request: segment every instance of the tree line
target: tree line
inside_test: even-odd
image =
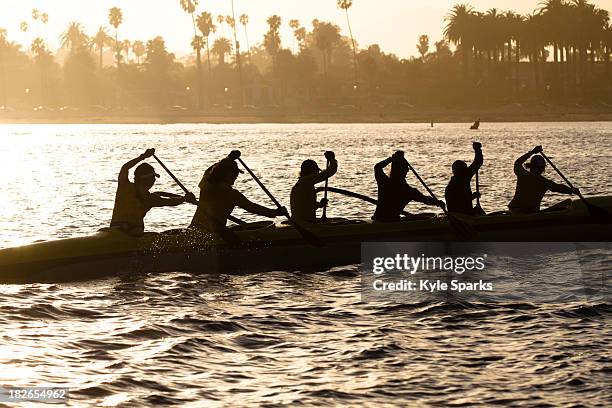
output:
[[[527,60],[529,64],[528,71],[522,75],[530,75],[535,92],[550,92],[554,95],[579,94],[595,90],[602,85],[609,86],[610,76],[610,54],[612,50],[612,30],[608,11],[597,7],[586,0],[546,0],[532,13],[523,16],[512,11],[501,12],[494,8],[483,13],[466,4],[455,5],[446,19],[445,38],[457,45],[457,54],[461,55],[464,81],[478,82],[484,78],[505,82],[517,90],[521,84],[521,68]]]
[[[249,15],[235,16],[232,0],[232,15],[216,15],[200,9],[197,0],[179,0],[177,6],[185,12],[185,23],[193,28],[193,37],[185,39],[193,50],[193,55],[178,60],[167,48],[162,36],[147,40],[130,40],[122,37],[123,12],[116,6],[108,11],[107,24],[90,33],[80,22],[70,22],[60,37],[60,48],[53,53],[49,48],[45,32],[50,15],[32,10],[32,20],[20,23],[21,31],[35,30],[38,34],[29,47],[11,41],[6,30],[0,28],[0,107],[4,109],[31,109],[42,110],[60,107],[67,109],[191,109],[195,110],[279,108],[308,109],[381,109],[391,106],[459,106],[547,100],[558,102],[570,101],[607,102],[612,100],[610,57],[612,50],[612,31],[608,12],[584,0],[546,0],[532,13],[526,15],[494,9],[482,12],[466,4],[456,4],[445,18],[444,37],[430,46],[429,36],[421,35],[416,45],[419,57],[403,58],[382,51],[379,45],[360,46],[353,34],[349,12],[354,3],[350,0],[337,0],[337,6],[345,12],[347,25],[316,19],[306,25],[296,19],[286,20],[274,14],[266,20],[268,30],[258,43],[249,44]],[[287,47],[281,42],[280,29],[286,23],[294,34]]]

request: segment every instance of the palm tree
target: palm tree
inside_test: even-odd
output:
[[[426,35],[422,35],[419,37],[419,41],[417,45],[417,49],[419,53],[421,56],[421,62],[425,62],[425,58],[428,52],[429,48],[429,37]]]
[[[195,12],[198,4],[198,0],[180,0],[180,5],[185,12],[191,16],[194,33],[191,43],[192,48],[195,50],[196,55],[197,81],[198,109],[202,109],[204,96],[203,94],[202,77],[201,50],[203,46],[203,39],[197,35]]]
[[[37,36],[32,43],[30,49],[35,56],[35,60],[40,70],[40,81],[41,95],[41,99],[40,103],[42,104],[46,98],[46,70],[48,53],[46,49],[45,43],[43,39]]]
[[[567,28],[563,26],[563,15],[567,4],[565,0],[546,0],[541,3],[538,13],[542,15],[543,19],[542,23],[544,24],[543,28],[546,34],[546,39],[548,43],[552,44],[553,48],[554,73],[553,78],[554,82],[557,83],[559,79],[559,52],[561,48],[559,40],[563,35],[563,31]]]
[[[115,50],[117,69],[120,65],[121,54],[121,50],[120,45],[118,39],[118,27],[122,24],[123,17],[121,9],[117,7],[112,7],[109,11],[108,17],[110,25],[115,28]]]
[[[300,27],[300,23],[298,19],[291,19],[289,22],[289,26],[294,30]]]
[[[42,13],[40,17],[41,22],[44,24],[45,28],[45,41],[47,49],[49,48],[48,43],[47,25],[48,23],[49,17],[47,13]]]
[[[571,84],[575,84],[575,66],[574,62],[575,58],[572,54],[573,50],[572,51],[575,35],[569,30],[559,30],[557,33],[560,46],[561,75],[563,89],[567,88]],[[560,17],[561,25],[565,27],[571,27],[575,18],[574,13],[574,8],[572,3],[567,2],[562,9]]]
[[[141,64],[141,57],[145,54],[146,50],[145,46],[143,42],[139,40],[132,42],[132,51],[136,57],[139,65]]]
[[[27,32],[29,27],[28,23],[24,21],[20,23],[20,30],[23,32]]]
[[[217,18],[217,22],[221,28],[222,32],[222,36],[225,37],[225,33],[224,26],[225,17],[222,15],[218,15]]]
[[[217,55],[219,59],[219,65],[225,65],[225,54],[231,53],[232,47],[230,40],[226,38],[221,37],[216,40],[213,45],[212,50],[213,54]]]
[[[126,58],[126,62],[130,63],[129,62],[129,52],[131,48],[131,44],[132,45],[130,40],[127,39],[122,42],[122,50],[125,54]]]
[[[536,92],[539,91],[540,85],[540,76],[539,63],[540,59],[543,59],[542,50],[546,43],[546,35],[543,30],[542,15],[537,13],[536,13],[526,15],[522,26],[521,35],[524,55],[528,57],[532,65]]]
[[[104,48],[113,44],[113,42],[105,27],[100,26],[98,31],[94,37],[90,41],[90,47],[96,48],[99,54],[99,68],[102,69],[103,67],[103,52]]]
[[[192,48],[201,50],[202,49],[203,49],[205,45],[205,41],[203,37],[199,35],[195,35],[197,36],[194,36],[191,44]]]
[[[590,48],[590,37],[589,33],[590,29],[590,24],[592,24],[592,17],[594,10],[594,5],[590,4],[587,0],[574,0],[573,5],[577,19],[577,37],[579,58],[580,72],[579,76],[583,83],[587,77],[587,67],[586,67],[589,57],[588,52]]]
[[[32,19],[36,22],[40,20],[42,23],[42,17],[40,12],[38,9],[34,8],[31,13]],[[38,29],[37,32],[39,32]],[[41,37],[36,37],[39,38]],[[34,45],[34,42],[33,43]]]
[[[610,55],[612,52],[612,24],[609,23],[604,33],[604,51],[605,65],[606,75],[610,81]]]
[[[298,45],[300,49],[300,52],[304,50],[305,46],[305,42],[307,34],[306,29],[305,27],[300,27],[294,31],[294,36],[298,42]]]
[[[201,109],[204,103],[203,101],[204,97],[203,93],[202,72],[201,55],[201,51],[205,45],[205,41],[203,36],[197,35],[194,36],[190,45],[196,51],[197,80],[198,94],[198,108]]]
[[[598,8],[594,8],[591,15],[588,34],[591,52],[591,71],[594,72],[596,54],[601,54],[601,51],[605,42],[605,35],[610,19],[609,11]],[[601,61],[601,57],[597,58]]]
[[[489,36],[489,27],[485,18],[485,13],[475,11],[467,17],[469,21],[471,31],[469,32],[470,44],[469,48],[465,47],[469,58],[470,54],[473,56],[474,74],[483,72],[481,68],[477,69],[477,65],[480,64],[487,54],[490,53],[491,43]],[[463,55],[463,46],[458,47],[458,51]],[[487,56],[487,60],[490,60],[489,56]]]
[[[444,37],[450,42],[460,47],[462,53],[464,74],[464,78],[467,82],[469,72],[468,67],[469,59],[469,55],[473,46],[474,39],[473,32],[474,28],[473,23],[475,12],[471,5],[464,4],[459,4],[454,6],[450,13],[445,18],[447,24],[444,30]]]
[[[37,56],[41,55],[46,49],[44,42],[40,37],[36,37],[31,45],[30,50]]]
[[[250,44],[249,40],[247,27],[249,22],[249,16],[246,14],[242,14],[239,18],[240,23],[243,25],[247,44],[247,53],[250,60]]]
[[[62,48],[69,48],[72,53],[79,48],[83,47],[89,42],[89,38],[84,32],[83,28],[81,24],[73,21],[74,22],[69,23],[68,28],[64,31],[60,37],[60,44]]]
[[[191,15],[194,26],[194,32],[195,30],[195,19],[194,14],[197,8],[199,0],[179,0],[181,8],[188,14]]]
[[[276,15],[271,15],[267,20],[269,27],[269,31],[265,35],[263,44],[265,48],[268,53],[272,58],[273,62],[273,69],[276,70],[276,57],[281,46],[281,40],[279,31],[282,21],[280,16]]]
[[[505,40],[503,15],[499,14],[497,8],[492,8],[485,13],[482,18],[484,32],[482,34],[480,40],[484,45],[487,53],[488,75],[491,76],[494,68],[497,73],[497,62],[498,64],[501,49],[501,63],[504,60]]]
[[[235,15],[234,0],[231,0],[231,7],[232,15],[227,17],[228,24],[229,24],[233,31],[234,38],[235,54],[235,59],[238,70],[239,78],[239,86],[240,102],[240,106],[244,106],[244,98],[243,85],[242,70],[240,56],[240,46],[237,37],[236,22]]]
[[[32,8],[31,16],[33,20],[34,21],[36,22],[40,16],[40,13],[38,9],[34,8],[33,10]],[[34,44],[34,43],[35,42],[31,43]]]
[[[229,15],[225,17],[225,21],[228,26],[232,29],[236,28],[235,27],[235,21],[233,17]]]
[[[293,29],[294,35],[294,39],[292,49],[295,54],[295,41],[296,43],[295,35],[295,31],[300,27],[300,23],[299,20],[295,19],[291,19],[289,22],[289,27]]]
[[[439,60],[446,59],[447,59],[452,56],[452,52],[447,41],[443,39],[442,40],[435,42],[434,45],[436,50],[434,54],[434,57]]]
[[[512,55],[513,33],[513,24],[516,14],[512,11],[507,11],[501,15],[500,20],[502,26],[500,31],[502,43],[501,45],[502,49],[502,58],[506,63],[505,75],[507,79],[511,79],[512,63]],[[504,55],[506,44],[507,46],[507,53],[505,58]]]
[[[510,34],[515,43],[515,55],[514,53],[515,60],[514,79],[515,77],[514,86],[516,92],[519,88],[520,74],[521,46],[523,39],[523,29],[525,17],[519,14],[513,13],[508,21]],[[511,55],[509,55],[509,67],[511,64]]]
[[[210,34],[216,32],[216,27],[213,22],[212,14],[207,12],[203,12],[197,17],[196,21],[198,29],[202,35],[206,40],[207,57],[208,73],[208,79],[209,83],[212,83],[212,74],[210,54]]]
[[[353,35],[348,12],[348,9],[352,7],[353,1],[351,0],[337,0],[337,6],[345,11],[347,22],[348,27],[351,40],[354,60],[354,78],[355,84],[357,81],[357,57],[355,41]]]
[[[327,80],[328,76],[328,68],[331,63],[331,58],[333,47],[340,42],[341,38],[338,27],[330,23],[320,22],[317,20],[313,20],[313,34],[315,45],[322,53],[324,78]]]

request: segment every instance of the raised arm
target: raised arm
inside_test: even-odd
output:
[[[376,164],[374,168],[375,169],[375,173],[383,172],[385,167],[392,163],[392,159],[393,161],[392,157],[390,157]]]
[[[397,151],[394,155],[376,164],[374,168],[375,172],[375,178],[378,182],[379,181],[386,178],[387,177],[385,173],[384,172],[384,168],[390,164],[392,163],[393,159],[396,155],[402,155],[403,157],[403,152]]]
[[[534,149],[527,153],[521,156],[515,161],[514,166],[514,172],[518,177],[518,175],[527,173],[527,171],[523,166],[524,163],[533,155],[542,152],[542,146],[536,146]]]
[[[470,177],[476,174],[477,171],[479,170],[483,163],[483,158],[482,147],[481,143],[477,142],[473,142],[473,147],[475,152],[475,156],[474,159],[472,163],[468,168]]]
[[[334,152],[329,151],[324,154],[329,164],[329,166],[324,170],[318,173],[306,176],[300,181],[304,182],[305,181],[314,184],[324,181],[329,178],[333,176],[337,171],[338,166],[335,157]]]
[[[156,150],[151,148],[146,150],[145,152],[136,158],[129,161],[122,166],[119,173],[119,181],[128,181],[129,170],[135,166],[140,162],[154,155]]]

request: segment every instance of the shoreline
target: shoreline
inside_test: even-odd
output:
[[[250,124],[271,123],[286,124],[309,123],[418,123],[471,123],[478,119],[483,123],[518,122],[583,122],[612,121],[612,109],[532,109],[522,109],[415,109],[391,112],[335,112],[331,113],[317,112],[302,113],[298,112],[214,112],[207,113],[188,112],[110,112],[106,113],[44,112],[37,113],[13,112],[0,112],[0,124],[167,124],[190,123],[217,124]]]

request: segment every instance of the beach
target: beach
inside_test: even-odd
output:
[[[63,111],[59,110],[29,111],[0,111],[0,124],[123,124],[208,123],[213,124],[298,123],[432,123],[470,123],[480,118],[481,122],[555,122],[612,121],[612,105],[603,104],[591,105],[569,104],[571,105],[523,104],[516,103],[502,106],[479,108],[425,107],[377,109],[361,109],[353,105],[340,109],[315,110],[267,109],[247,109],[213,108],[201,111],[187,110],[110,110],[102,112],[98,111],[76,110]]]

